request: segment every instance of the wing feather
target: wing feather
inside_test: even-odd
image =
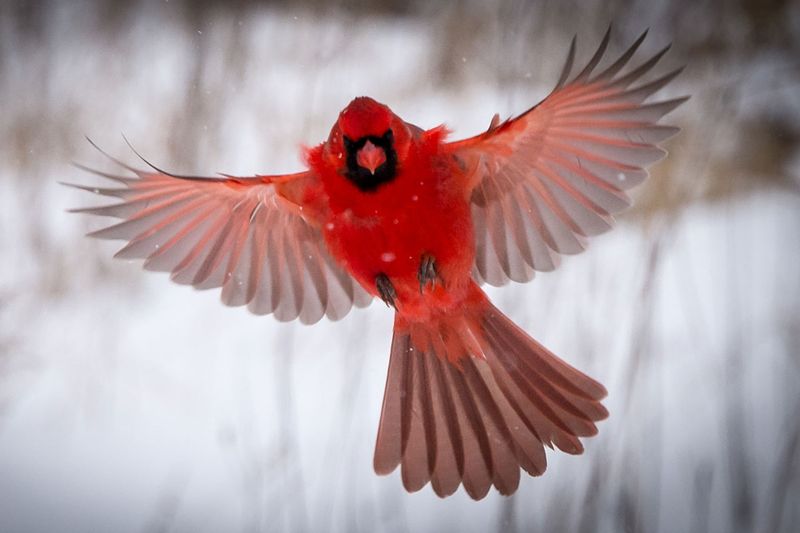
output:
[[[666,151],[656,146],[678,132],[678,128],[657,124],[658,120],[687,99],[680,98],[645,104],[648,98],[671,82],[683,69],[675,69],[641,85],[633,85],[651,71],[668,50],[667,46],[638,66],[621,75],[646,36],[646,31],[610,66],[593,76],[608,47],[610,29],[587,65],[570,81],[575,54],[575,40],[571,45],[567,61],[555,89],[539,104],[516,118],[500,123],[494,119],[486,133],[447,145],[466,168],[475,169],[475,176],[470,180],[473,222],[475,228],[476,254],[473,275],[480,281],[500,286],[509,280],[528,282],[536,272],[556,268],[558,254],[576,254],[586,247],[588,237],[607,231],[613,224],[613,216],[631,205],[626,191],[647,178],[646,168],[666,156]]]
[[[125,187],[110,188],[65,184],[85,191],[122,200],[115,204],[77,209],[71,211],[118,218],[122,221],[90,233],[94,237],[129,241],[114,256],[129,259],[143,259],[145,269],[170,272],[174,281],[201,289],[222,288],[221,301],[230,306],[246,305],[255,314],[274,313],[279,320],[299,319],[305,323],[313,323],[326,316],[334,320],[342,318],[354,305],[362,307],[372,299],[330,256],[314,213],[301,216],[302,210],[281,195],[281,184],[292,182],[294,186],[313,186],[316,179],[310,172],[284,176],[272,176],[208,178],[172,175],[153,167],[153,171],[138,170],[111,158],[136,177],[119,176],[75,165],[99,176],[115,181]]]

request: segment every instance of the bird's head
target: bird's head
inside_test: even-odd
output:
[[[391,127],[393,112],[385,105],[380,103],[369,97],[357,97],[350,102],[341,112],[338,119],[338,124],[344,136],[354,140],[369,136],[380,137]]]
[[[332,130],[328,142],[329,157],[339,160],[338,165],[343,175],[364,192],[374,191],[381,185],[394,179],[398,169],[398,152],[403,155],[407,150],[409,135],[407,126],[386,106],[368,97],[357,97],[344,108]]]

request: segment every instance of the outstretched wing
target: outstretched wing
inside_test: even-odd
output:
[[[646,168],[667,153],[656,145],[677,133],[678,128],[656,124],[659,119],[688,98],[681,98],[645,104],[647,98],[672,80],[682,69],[672,71],[648,83],[631,88],[632,84],[652,69],[669,47],[665,48],[640,66],[623,75],[618,75],[645,38],[646,31],[619,59],[598,74],[591,76],[608,46],[609,32],[587,66],[568,83],[575,50],[574,39],[559,82],[551,94],[540,103],[518,117],[499,123],[496,116],[486,133],[448,145],[466,168],[474,169],[471,198],[476,240],[476,258],[472,274],[480,281],[500,286],[510,280],[523,282],[532,279],[535,271],[552,271],[558,264],[560,254],[575,254],[585,249],[587,237],[602,233],[611,227],[613,215],[632,204],[625,191],[647,178]]]
[[[230,177],[205,178],[172,175],[153,167],[154,171],[138,170],[116,161],[136,177],[118,176],[80,167],[124,185],[115,189],[66,184],[74,187],[123,200],[112,205],[79,209],[72,211],[119,218],[124,221],[94,232],[90,236],[107,239],[123,239],[129,242],[114,256],[129,259],[145,259],[144,267],[150,270],[170,272],[174,281],[201,289],[222,287],[222,302],[232,306],[247,305],[250,311],[257,314],[273,313],[277,319],[284,321],[300,318],[303,323],[315,323],[324,315],[335,321],[347,314],[354,304],[363,307],[371,301],[371,296],[348,274],[338,266],[328,252],[317,221],[289,198],[298,198],[297,192],[316,183],[316,177],[309,172],[282,176]]]

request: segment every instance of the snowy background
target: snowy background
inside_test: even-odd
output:
[[[137,532],[296,531],[792,532],[800,530],[800,52],[800,9],[796,2],[520,1],[433,3],[390,0],[376,3],[135,1],[0,2],[0,532],[91,531]],[[382,304],[355,311],[339,323],[285,324],[220,305],[217,292],[198,292],[111,257],[120,244],[82,237],[108,221],[65,213],[66,208],[97,204],[92,196],[57,185],[57,181],[101,183],[70,165],[71,160],[106,170],[112,167],[83,137],[134,164],[120,132],[154,163],[178,173],[273,173],[300,170],[298,145],[319,143],[350,98],[364,94],[387,103],[404,119],[428,128],[446,121],[457,139],[484,129],[495,111],[510,116],[538,101],[554,85],[573,33],[579,35],[579,60],[588,58],[613,20],[612,54],[621,52],[647,26],[652,28],[639,59],[673,41],[660,72],[685,63],[688,69],[661,96],[693,95],[691,100],[667,119],[685,130],[666,145],[672,155],[658,166],[614,231],[593,240],[589,250],[527,284],[489,291],[500,308],[557,354],[607,384],[611,415],[580,457],[549,453],[549,471],[541,478],[524,477],[516,495],[473,502],[462,491],[442,501],[428,488],[409,496],[396,473],[384,479],[372,473],[372,453],[388,359],[392,315]]]

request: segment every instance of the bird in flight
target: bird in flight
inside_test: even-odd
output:
[[[602,403],[606,388],[544,348],[492,305],[480,286],[530,281],[536,271],[555,270],[561,255],[583,251],[587,238],[610,229],[613,215],[632,204],[626,192],[647,177],[646,167],[667,154],[658,145],[679,130],[657,122],[687,98],[648,102],[647,98],[670,82],[681,68],[646,83],[640,82],[669,48],[622,74],[647,32],[616,60],[596,73],[609,43],[608,31],[595,54],[578,74],[571,76],[575,50],[574,38],[558,84],[544,100],[518,116],[501,122],[496,114],[486,132],[452,143],[444,126],[424,130],[401,119],[386,106],[368,97],[356,97],[339,115],[326,141],[304,152],[308,169],[294,174],[202,177],[175,175],[149,164],[147,171],[120,164],[132,175],[122,176],[86,169],[119,183],[113,188],[75,187],[122,200],[111,205],[74,210],[123,220],[93,233],[94,237],[129,241],[115,257],[144,259],[145,269],[170,272],[174,281],[201,289],[220,288],[223,303],[311,325],[325,316],[335,321],[379,296],[395,313],[387,379],[374,456],[374,470],[383,476],[400,467],[403,487],[414,492],[430,483],[437,496],[447,497],[462,485],[472,499],[482,499],[493,485],[504,496],[517,490],[521,469],[536,477],[546,471],[545,445],[576,455],[584,450],[579,438],[597,434],[596,423],[609,415]]]

